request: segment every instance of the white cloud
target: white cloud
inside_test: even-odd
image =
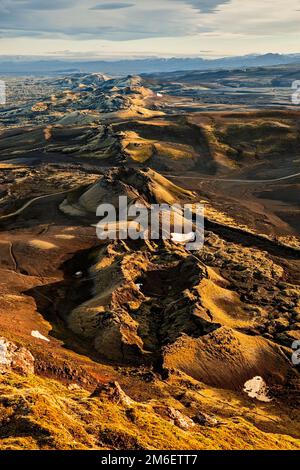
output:
[[[222,55],[253,52],[278,51],[294,52],[299,42],[300,0],[286,0],[283,6],[281,0],[155,0],[102,1],[96,0],[32,0],[0,0],[0,34],[3,51],[13,54],[25,53],[30,50],[34,53],[46,53],[52,50],[68,50],[81,52],[93,50],[113,55],[118,51],[122,54],[175,54],[187,55],[200,54],[202,50],[209,50],[211,54]]]

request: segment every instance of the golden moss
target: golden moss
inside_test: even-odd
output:
[[[91,398],[89,391],[78,388],[71,389],[55,381],[34,376],[22,377],[12,374],[0,376],[0,424],[1,450],[42,449],[184,449],[300,449],[300,441],[288,436],[263,432],[242,418],[235,420],[227,420],[225,424],[214,428],[197,425],[188,430],[183,430],[155,413],[153,402],[143,403],[134,402],[133,406],[124,406],[120,404],[109,402],[102,398]]]

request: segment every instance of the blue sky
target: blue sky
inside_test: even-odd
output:
[[[221,0],[126,0],[122,1],[76,0],[0,0],[0,55],[34,55],[61,56],[73,58],[106,58],[160,56],[191,56],[216,57],[254,53],[277,52],[287,53],[300,52],[300,0]]]

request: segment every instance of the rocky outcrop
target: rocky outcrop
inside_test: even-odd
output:
[[[199,410],[197,414],[194,418],[193,416],[193,421],[198,424],[202,426],[211,427],[215,427],[220,425],[220,423],[217,418],[208,414],[200,411]]]
[[[112,382],[104,383],[99,383],[91,395],[91,398],[99,398],[103,400],[108,401],[126,406],[130,406],[134,404],[134,402],[123,390],[120,385],[116,380]]]
[[[6,338],[0,337],[0,373],[4,373],[12,371],[22,374],[26,375],[34,373],[34,358],[30,352],[27,348],[17,346],[16,344],[9,341]]]
[[[194,421],[190,418],[186,416],[178,410],[172,407],[168,406],[156,406],[158,407],[154,407],[154,411],[162,417],[168,421],[172,423],[179,428],[183,430],[189,430],[195,426],[195,425]]]

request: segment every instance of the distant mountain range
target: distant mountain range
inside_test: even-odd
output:
[[[249,67],[270,66],[295,63],[300,63],[300,54],[277,54],[269,53],[261,55],[250,55],[235,57],[228,57],[216,59],[190,58],[158,58],[136,59],[127,59],[114,61],[94,60],[78,60],[45,58],[25,56],[0,56],[0,74],[12,74],[29,75],[70,73],[79,72],[101,72],[113,75],[135,74],[146,73],[169,72],[183,70],[196,70],[231,69],[241,67]]]

